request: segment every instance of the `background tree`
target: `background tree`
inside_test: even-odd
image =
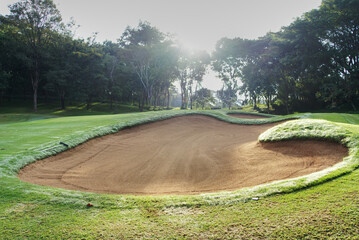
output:
[[[156,107],[159,103],[162,97],[162,102],[163,102],[162,106],[167,106],[169,109],[170,97],[170,90],[176,78],[176,68],[178,61],[178,51],[173,45],[171,41],[165,41],[155,46],[155,55],[154,74],[153,72],[154,78],[154,94],[153,105]]]
[[[150,104],[153,96],[153,91],[155,82],[156,62],[159,59],[156,59],[156,50],[158,49],[158,45],[162,43],[165,39],[165,35],[156,28],[151,26],[148,22],[140,22],[138,26],[134,28],[127,27],[121,38],[120,43],[127,51],[127,58],[143,88],[143,92],[140,95],[141,97],[139,101],[140,109],[142,112],[144,104]]]
[[[76,88],[78,92],[78,97],[86,102],[86,108],[90,109],[92,103],[96,98],[98,99],[104,96],[106,83],[105,70],[103,62],[103,56],[101,45],[97,43],[90,39],[86,41],[80,41],[76,47],[78,51],[74,52],[77,69],[75,71],[77,75],[77,79],[80,79],[79,84]]]
[[[320,27],[320,34],[321,42],[327,51],[327,56],[331,64],[328,64],[330,72],[326,77],[326,80],[322,86],[327,89],[325,96],[332,95],[336,102],[341,103],[349,103],[353,110],[357,110],[357,106],[359,103],[359,2],[348,0],[324,0],[319,10],[314,10],[306,15]]]
[[[2,94],[7,96],[8,101],[12,101],[14,98],[18,97],[22,99],[26,99],[28,92],[32,92],[31,82],[27,81],[31,72],[30,70],[31,66],[31,59],[29,59],[29,51],[24,42],[24,38],[20,35],[18,30],[7,17],[0,16],[0,61],[2,76],[2,80],[1,84],[2,88]]]
[[[177,66],[176,67],[176,73],[175,71],[176,76],[180,83],[181,95],[181,109],[187,109],[188,105],[188,84],[190,76],[190,55],[187,51],[181,50],[180,49],[180,54]]]
[[[51,39],[51,32],[57,30],[61,24],[61,16],[52,0],[24,0],[10,6],[10,11],[11,13],[9,17],[18,28],[25,40],[27,47],[31,50],[30,57],[32,61],[31,69],[32,69],[31,79],[33,90],[33,103],[34,111],[37,112],[37,101],[38,87],[40,82],[41,60],[44,54],[45,48],[48,43]]]
[[[210,58],[209,54],[205,51],[197,51],[199,52],[194,52],[189,60],[190,60],[189,67],[189,76],[188,88],[190,100],[190,107],[192,110],[193,106],[193,89],[195,93],[196,92],[202,87],[201,83],[202,85],[203,78],[206,73],[208,64],[210,63]]]
[[[239,88],[239,82],[241,75],[241,70],[244,65],[245,56],[246,56],[245,48],[246,40],[239,38],[231,39],[223,38],[217,42],[215,50],[212,55],[212,69],[217,72],[218,76],[222,81],[223,85],[220,95],[223,102],[229,109],[237,100],[237,95]],[[227,93],[227,97],[223,96]]]
[[[212,91],[206,88],[202,88],[198,90],[197,90],[194,95],[193,98],[193,102],[197,105],[201,106],[202,109],[204,109],[208,104],[213,103],[215,102],[214,98],[212,94]]]
[[[47,81],[44,87],[46,90],[51,91],[58,95],[60,99],[61,109],[66,109],[65,101],[75,86],[72,82],[77,80],[73,79],[74,71],[74,58],[73,54],[75,50],[75,45],[73,41],[71,36],[67,33],[61,34],[62,33],[53,32],[53,41],[49,44],[47,65],[49,69],[47,71],[45,76]]]
[[[205,51],[198,51],[190,52],[180,48],[180,54],[178,62],[176,68],[176,76],[180,83],[181,91],[181,96],[182,100],[181,109],[187,109],[188,105],[192,110],[193,106],[193,93],[200,89],[203,78],[206,73],[208,64],[210,63],[210,58],[209,54]]]
[[[112,111],[118,112],[112,104],[129,103],[139,106],[142,111],[147,104],[148,109],[165,106],[169,108],[170,102],[181,102],[181,108],[193,107],[194,97],[201,87],[201,83],[207,67],[206,53],[200,54],[190,53],[176,47],[169,37],[147,22],[140,22],[135,28],[127,27],[118,43],[107,41],[99,44],[94,37],[87,40],[75,39],[71,31],[61,23],[61,16],[51,0],[24,0],[10,6],[11,13],[7,16],[0,16],[0,101],[18,101],[23,103],[30,98],[34,101],[34,110],[37,110],[37,98],[47,103],[56,100],[61,108],[65,108],[67,104],[86,104],[89,109],[93,102],[108,102]],[[231,39],[223,38],[218,42],[211,58],[211,66],[224,85],[217,93],[224,106],[231,108],[237,102],[239,96],[247,95],[254,108],[260,107],[259,102],[265,102],[267,111],[286,114],[295,111],[310,111],[325,108],[340,110],[358,110],[359,98],[358,63],[359,53],[358,39],[359,7],[358,1],[348,0],[324,0],[319,8],[306,13],[279,31],[254,40],[235,38]],[[172,88],[175,80],[180,82],[180,94]]]

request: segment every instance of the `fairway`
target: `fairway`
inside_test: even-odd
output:
[[[272,143],[257,143],[259,134],[279,123],[256,125],[241,125],[224,122],[211,117],[199,115],[192,116],[184,116],[142,125],[124,130],[117,133],[89,141],[75,148],[46,159],[38,161],[23,168],[18,175],[21,180],[32,183],[68,189],[100,193],[164,195],[162,194],[194,194],[227,190],[234,190],[244,187],[253,186],[277,180],[292,178],[315,172],[329,167],[341,161],[348,154],[346,148],[339,144],[325,141],[303,140],[295,140]]]
[[[268,116],[262,116],[258,115],[246,114],[240,113],[242,114],[234,113],[229,113],[228,115],[232,117],[234,117],[244,119],[257,119],[268,118]]]

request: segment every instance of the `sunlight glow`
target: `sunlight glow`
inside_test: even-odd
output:
[[[140,20],[147,21],[163,32],[172,34],[187,48],[192,49],[205,50],[210,53],[214,50],[216,42],[223,37],[238,37],[252,39],[260,37],[271,31],[279,31],[281,27],[289,25],[295,18],[299,17],[304,13],[320,6],[322,0],[201,0],[184,0],[180,1],[168,0],[108,0],[98,1],[76,0],[54,0],[63,17],[65,22],[69,22],[72,17],[80,27],[76,30],[76,37],[85,38],[91,36],[93,32],[98,32],[97,41],[101,42],[105,40],[117,41],[127,26],[136,26]],[[216,90],[222,86],[213,72],[205,76],[204,87]],[[0,0],[0,14],[9,14],[7,6],[18,1],[10,0]]]

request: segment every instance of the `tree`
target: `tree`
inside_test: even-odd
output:
[[[329,94],[335,93],[337,101],[342,99],[349,103],[354,110],[357,110],[356,104],[359,104],[359,22],[359,2],[350,0],[324,0],[319,10],[310,12],[312,13],[307,15],[321,27],[321,41],[329,54],[327,55],[332,63],[329,66],[331,71],[327,78],[327,84],[323,84],[329,90]],[[343,91],[336,91],[339,89]]]
[[[153,77],[154,79],[154,96],[153,105],[156,107],[159,103],[161,95],[163,98],[163,102],[167,102],[167,104],[162,104],[167,106],[169,109],[170,93],[170,89],[173,83],[176,78],[176,68],[178,61],[178,53],[177,49],[173,46],[171,41],[165,41],[155,46],[154,57]]]
[[[196,92],[201,88],[201,84],[203,80],[204,75],[206,74],[207,66],[208,65],[210,61],[210,57],[208,53],[204,51],[199,51],[193,53],[190,59],[189,72],[189,80],[188,87],[190,99],[190,108],[192,109],[193,107],[193,85],[195,85],[195,89],[194,91]]]
[[[75,67],[73,76],[80,80],[78,86],[76,86],[77,94],[81,99],[81,100],[85,100],[87,109],[90,109],[92,103],[97,97],[97,99],[104,95],[105,91],[105,88],[107,84],[105,74],[105,68],[103,62],[103,57],[104,57],[101,46],[100,44],[89,38],[86,42],[84,41],[78,41],[76,45],[77,51],[73,53],[74,57]]]
[[[120,44],[127,50],[127,58],[143,88],[143,91],[141,99],[139,99],[141,112],[145,103],[150,104],[152,98],[153,92],[153,88],[155,83],[154,78],[156,59],[156,51],[157,45],[163,43],[165,37],[163,33],[156,28],[151,26],[148,22],[140,22],[137,28],[133,28],[127,27],[120,40]]]
[[[31,88],[31,83],[27,81],[30,71],[31,62],[28,56],[29,51],[24,43],[23,38],[19,37],[18,29],[12,25],[8,18],[0,16],[0,55],[1,95],[3,96],[7,96],[8,101],[10,101],[15,97],[22,95],[23,99],[27,95],[29,85]]]
[[[224,85],[221,89],[217,91],[217,95],[220,100],[221,101],[223,106],[227,106],[230,108],[235,104],[237,100],[237,96],[234,90],[233,89],[227,88],[226,89]]]
[[[120,81],[123,75],[127,74],[128,68],[124,62],[124,56],[123,49],[120,49],[119,44],[108,41],[103,42],[103,51],[104,53],[103,62],[105,70],[105,76],[107,79],[107,85],[105,90],[106,94],[109,98],[110,102],[110,110],[113,111],[113,100],[118,100],[122,94],[121,89],[126,84],[121,85]]]
[[[242,88],[243,92],[249,92],[250,98],[252,99],[253,103],[253,108],[257,110],[257,101],[262,92],[262,82],[264,79],[260,73],[260,69],[253,63],[248,63],[243,70],[243,76],[242,80],[243,84]]]
[[[8,43],[11,41],[8,36],[3,30],[3,26],[0,29],[0,105],[2,105],[3,99],[3,97],[8,87],[10,76],[11,78],[11,72],[10,74],[9,68],[6,67],[6,62],[10,62],[9,61]],[[0,17],[0,25],[1,27],[4,23],[3,24],[4,19],[1,18],[1,15]]]
[[[8,80],[10,79],[11,75],[11,74],[3,70],[1,63],[0,64],[0,105],[2,105],[3,99],[4,94],[8,86]]]
[[[239,85],[238,81],[241,76],[241,71],[244,64],[245,59],[246,55],[246,40],[238,38],[233,39],[223,38],[217,42],[215,51],[212,55],[212,69],[218,73],[218,77],[223,81],[223,87],[221,93],[222,94],[226,93],[228,96],[224,98],[227,105],[230,109],[232,105],[237,99],[237,93],[239,89]]]
[[[277,86],[280,75],[278,75],[279,67],[280,65],[275,56],[276,52],[274,48],[270,45],[273,39],[273,34],[268,34],[263,37],[256,40],[249,40],[247,48],[248,51],[245,63],[242,69],[242,79],[243,85],[241,88],[243,92],[248,93],[253,103],[253,108],[257,110],[257,103],[260,98],[264,98],[266,102],[268,112],[272,103],[273,99],[277,92],[278,86]]]
[[[37,97],[40,80],[41,60],[44,48],[51,39],[51,31],[57,30],[60,26],[61,20],[61,16],[52,0],[24,0],[10,6],[11,15],[9,17],[18,28],[25,40],[28,48],[31,49],[31,56],[32,64],[31,68],[32,70],[31,79],[33,90],[33,106],[35,113],[37,110]]]
[[[211,90],[210,90],[206,88],[202,88],[198,90],[197,90],[194,95],[193,98],[194,103],[195,103],[201,106],[202,109],[204,109],[206,105],[207,105],[210,103],[214,103],[214,101],[215,101],[213,96]]]
[[[180,50],[178,63],[176,67],[176,77],[180,82],[182,103],[181,105],[181,109],[187,109],[189,102],[191,110],[193,106],[193,92],[197,91],[201,86],[205,73],[206,75],[207,67],[210,61],[210,57],[208,53],[204,51],[190,52],[181,48]]]
[[[177,78],[180,82],[181,94],[181,109],[187,109],[188,105],[188,84],[190,73],[190,69],[189,67],[190,63],[190,59],[189,61],[190,56],[188,52],[183,50],[180,50],[180,54],[177,66],[176,67],[176,73],[175,73]]]
[[[60,99],[61,109],[66,109],[65,101],[66,97],[70,94],[71,91],[74,91],[73,86],[74,88],[73,82],[76,81],[73,77],[74,75],[74,58],[73,53],[75,50],[75,43],[72,38],[68,33],[61,33],[53,32],[53,40],[50,45],[47,52],[49,56],[47,63],[49,69],[45,75],[47,81],[44,87],[50,91],[54,91],[58,95]]]

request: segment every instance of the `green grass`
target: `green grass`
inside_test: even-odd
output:
[[[74,116],[97,115],[117,114],[122,113],[139,112],[138,106],[128,104],[124,104],[114,103],[111,111],[109,103],[93,102],[89,110],[86,108],[86,104],[83,103],[71,105],[67,105],[66,109],[62,110],[57,103],[38,104],[38,109],[37,113],[33,113],[33,107],[31,102],[15,101],[13,102],[9,102],[3,105],[0,105],[0,120],[6,115],[22,115],[25,117],[29,115],[32,116],[48,116],[53,117]]]
[[[69,117],[61,117],[31,121],[32,117],[26,118],[19,116],[5,121],[0,127],[0,239],[99,239],[142,238],[216,239],[229,238],[261,239],[265,238],[274,239],[312,238],[355,239],[359,234],[359,171],[357,170],[359,129],[356,120],[356,115],[340,114],[303,114],[255,120],[244,120],[227,116],[224,111],[161,111],[155,112]],[[330,170],[289,181],[282,181],[257,187],[241,189],[237,191],[193,196],[134,196],[95,194],[38,186],[22,182],[15,177],[17,171],[28,163],[63,150],[58,143],[62,141],[74,146],[88,139],[117,131],[125,127],[191,113],[207,114],[234,123],[258,124],[296,117],[325,119],[330,121],[304,119],[287,122],[261,135],[261,141],[273,141],[296,138],[317,138],[338,141],[350,147],[350,156],[342,163]],[[46,111],[44,118],[53,115]],[[87,203],[92,203],[94,207],[86,207]],[[253,201],[252,197],[260,197]]]
[[[355,124],[359,124],[359,114],[354,114],[336,113],[309,113],[304,115],[307,117],[313,119],[324,119],[329,121],[342,123]]]
[[[41,114],[23,114],[10,113],[6,114],[0,114],[0,124],[4,124],[11,123],[20,122],[33,121],[51,118],[55,117],[54,116]]]

